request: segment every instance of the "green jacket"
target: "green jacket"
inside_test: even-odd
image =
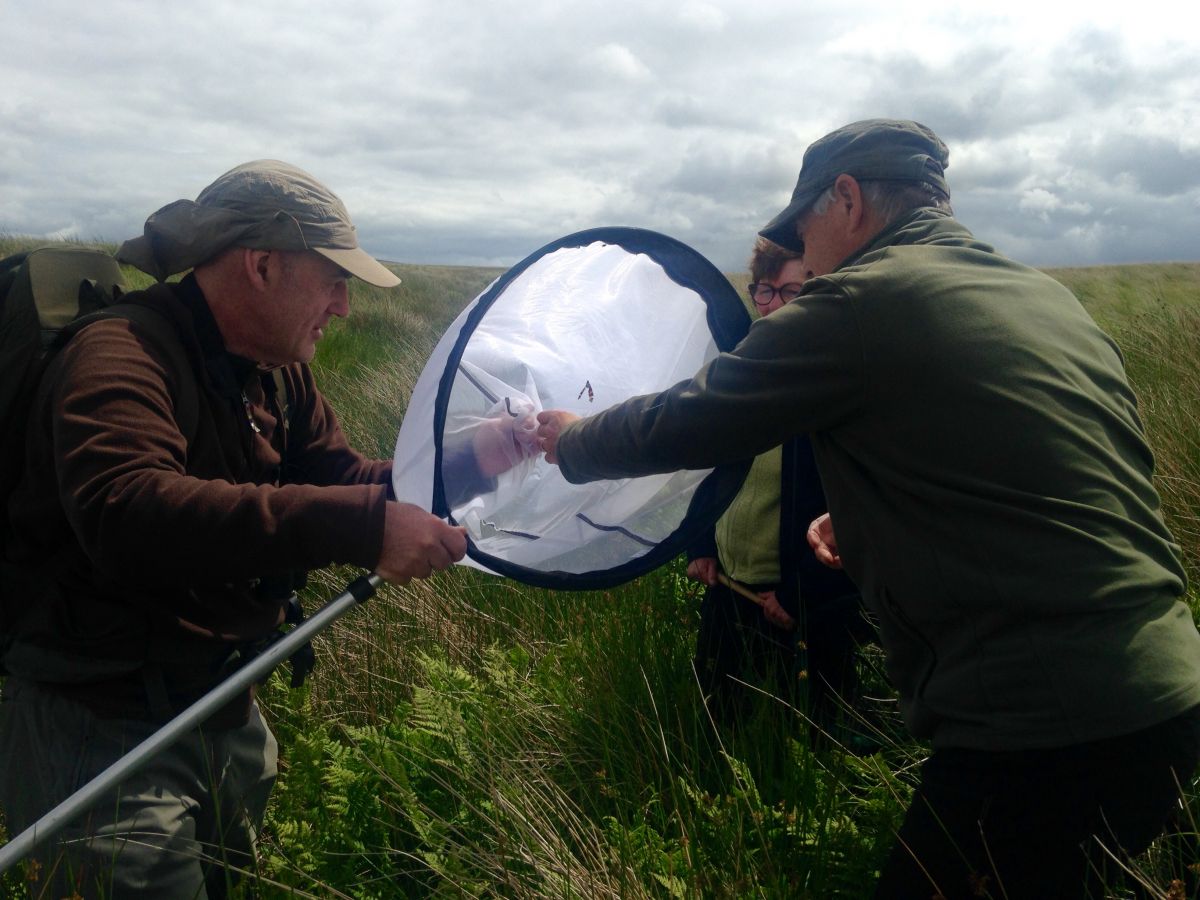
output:
[[[889,670],[911,732],[940,746],[1012,749],[1061,746],[1122,734],[1155,724],[1200,703],[1200,637],[1181,598],[1185,577],[1151,482],[1153,463],[1118,351],[1069,291],[1045,275],[1002,257],[950,217],[926,208],[899,220],[831,275],[810,281],[803,296],[753,326],[745,341],[694,376],[659,395],[634,399],[564,430],[558,445],[563,472],[573,482],[711,465],[756,454],[800,432],[810,432],[846,569],[879,622]],[[704,423],[704,441],[695,441],[697,423]]]
[[[716,524],[714,531],[718,559],[725,573],[734,580],[750,585],[776,585],[781,578],[781,563],[779,546],[782,466],[782,448],[773,448],[755,458],[740,490]]]

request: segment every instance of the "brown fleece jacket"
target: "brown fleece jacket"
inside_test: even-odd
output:
[[[145,663],[161,666],[173,705],[186,703],[212,685],[235,643],[268,635],[281,621],[281,598],[264,596],[258,584],[337,562],[372,568],[380,557],[391,463],[367,459],[350,447],[329,404],[316,387],[307,364],[292,364],[283,370],[291,406],[285,464],[281,457],[280,406],[263,386],[272,382],[252,362],[228,354],[201,290],[190,276],[178,285],[155,286],[140,298],[157,304],[177,326],[194,373],[178,372],[171,356],[127,319],[104,319],[85,328],[57,356],[42,383],[28,427],[26,471],[8,507],[14,537],[7,556],[29,575],[30,610],[4,663],[13,675],[58,686],[105,715],[147,715]],[[199,412],[193,435],[179,410],[186,379],[196,380]],[[248,708],[248,698],[222,719],[233,725]]]

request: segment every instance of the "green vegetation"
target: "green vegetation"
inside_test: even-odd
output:
[[[1200,343],[1200,264],[1174,264],[1054,270],[1050,273],[1073,290],[1099,323],[1114,338],[1124,354],[1128,375],[1138,394],[1141,414],[1156,458],[1156,482],[1162,497],[1165,518],[1183,549],[1194,598],[1200,584]]]
[[[867,897],[906,804],[923,747],[905,737],[874,653],[861,662],[872,699],[866,720],[847,723],[879,745],[871,756],[811,745],[800,713],[765,693],[737,730],[717,725],[708,716],[689,667],[701,593],[676,563],[614,591],[555,594],[460,567],[403,587],[387,586],[316,641],[320,665],[304,689],[291,692],[277,673],[260,697],[284,754],[254,876],[260,895],[338,897]],[[1165,510],[1195,579],[1200,570],[1200,264],[1055,271],[1122,346],[1157,456]],[[354,284],[351,318],[332,327],[318,350],[317,375],[356,446],[390,456],[399,420],[424,361],[447,324],[499,271],[397,265],[404,285],[389,293]],[[1136,862],[1154,896],[1164,896],[1197,854],[1162,843]],[[305,604],[314,608],[358,573],[335,569],[314,575]],[[1193,785],[1187,787],[1188,809],[1199,810]]]
[[[675,564],[613,592],[553,594],[460,568],[403,588],[390,587],[321,642],[322,666],[310,689],[291,696],[275,681],[266,695],[287,756],[262,854],[264,875],[300,891],[361,897],[492,895],[528,897],[859,897],[867,895],[901,816],[924,748],[904,736],[874,655],[862,661],[876,700],[868,721],[852,723],[880,742],[870,757],[811,747],[800,714],[765,694],[748,722],[734,731],[713,724],[701,701],[689,667],[701,593]],[[1200,564],[1200,421],[1200,365],[1193,350],[1200,335],[1200,264],[1055,271],[1122,346],[1159,462],[1165,509],[1194,575]],[[316,366],[355,441],[370,447],[381,421],[370,409],[401,409],[439,329],[431,326],[420,339],[390,332],[391,349],[375,349],[369,392],[332,339],[323,342]],[[1149,883],[1165,893],[1195,856],[1162,844],[1137,862]],[[488,272],[460,294],[430,292],[422,303],[392,302],[444,324],[493,273]],[[365,298],[331,337],[356,330],[379,307]],[[321,574],[321,590],[331,595],[353,572]],[[417,282],[403,271],[402,295]],[[347,373],[345,382],[329,383],[332,373]]]

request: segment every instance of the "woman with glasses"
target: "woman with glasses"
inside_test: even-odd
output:
[[[714,715],[729,724],[743,715],[754,691],[739,682],[759,683],[789,702],[797,702],[814,723],[814,737],[842,732],[838,724],[858,693],[854,654],[857,643],[872,639],[872,630],[862,617],[857,590],[843,573],[819,565],[805,544],[804,527],[827,508],[807,438],[801,437],[756,457],[741,489],[706,541],[690,549],[687,575],[709,586],[702,603],[695,662],[697,673]],[[765,317],[800,296],[804,277],[799,255],[759,238],[750,261],[749,297],[758,316]],[[795,690],[801,678],[808,684],[807,704]]]

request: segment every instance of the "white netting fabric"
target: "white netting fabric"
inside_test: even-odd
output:
[[[544,408],[566,409],[586,416],[633,396],[658,391],[691,376],[718,353],[706,317],[707,303],[697,292],[674,281],[652,257],[599,241],[584,246],[560,248],[534,261],[495,295],[495,284],[461,314],[437,346],[414,391],[397,441],[393,479],[397,497],[434,510],[435,415],[441,390],[445,416],[441,430],[444,501],[452,519],[468,529],[477,566],[493,569],[511,564],[538,572],[585,573],[612,569],[644,555],[680,527],[695,491],[709,470],[573,485],[539,455],[533,435],[536,412]],[[480,318],[476,313],[485,297],[488,305]],[[478,319],[468,333],[463,332],[474,315]]]

